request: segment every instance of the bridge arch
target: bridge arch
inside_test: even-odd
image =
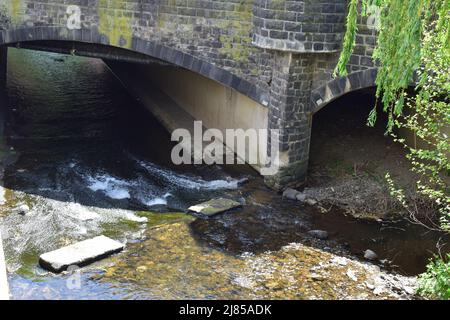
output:
[[[256,85],[212,63],[172,47],[166,46],[154,41],[145,40],[138,37],[133,37],[130,43],[123,47],[110,44],[108,38],[93,29],[69,30],[65,27],[47,26],[30,26],[32,27],[3,30],[0,30],[0,45],[10,45],[20,43],[43,41],[59,41],[81,43],[91,45],[98,45],[111,47],[131,52],[143,54],[151,58],[157,59],[191,71],[231,88],[266,107],[268,106],[269,97],[266,91],[262,90]],[[117,56],[110,57],[117,59]]]
[[[209,127],[254,127],[279,130],[280,168],[274,176],[266,178],[266,183],[276,189],[305,181],[308,164],[311,115],[333,99],[352,89],[364,87],[360,84],[347,91],[346,82],[331,81],[327,86],[316,88],[330,80],[340,49],[345,24],[346,0],[292,1],[267,0],[263,1],[246,0],[238,1],[171,1],[167,0],[99,1],[19,0],[12,5],[0,6],[0,46],[21,43],[23,48],[39,46],[41,51],[52,47],[60,51],[64,41],[78,50],[78,55],[88,55],[88,50],[110,51],[116,55],[104,59],[123,60],[127,56],[144,57],[142,63],[156,58],[170,64],[169,72],[152,75],[167,77],[164,89],[183,92],[182,96],[168,95],[187,104],[183,108],[191,112],[195,118],[213,122]],[[355,48],[356,59],[352,59],[349,66],[353,71],[373,67],[371,56],[376,39],[376,30],[369,27],[363,18],[358,24],[358,35]],[[195,96],[185,83],[193,84],[191,76],[196,76],[199,84],[204,80],[219,90],[197,90]],[[0,51],[0,85],[5,71],[4,47]],[[220,94],[221,103],[214,99],[213,94]],[[269,140],[264,146],[269,151],[272,145]],[[215,117],[207,117],[203,112],[211,112]],[[141,85],[136,77],[133,87]],[[192,73],[184,78],[178,76],[184,73]],[[147,75],[149,70],[142,70],[142,75]],[[124,54],[119,49],[130,50]],[[197,108],[197,100],[203,105]],[[317,89],[312,98],[312,89]],[[213,102],[217,107],[209,108]],[[177,87],[171,80],[176,79]],[[63,52],[70,52],[66,47]],[[352,75],[347,78],[352,82]],[[209,99],[202,99],[209,94]]]
[[[331,102],[347,93],[362,89],[368,88],[376,86],[377,68],[371,68],[352,73],[347,76],[333,79],[320,87],[311,92],[311,113],[314,114]]]

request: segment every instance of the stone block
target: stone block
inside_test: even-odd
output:
[[[200,213],[204,215],[210,216],[225,212],[242,206],[240,203],[229,199],[221,198],[217,198],[219,199],[214,199],[195,205],[188,208],[188,210],[193,212]]]
[[[125,246],[121,243],[104,236],[99,236],[94,238],[82,241],[47,253],[42,254],[39,259],[39,264],[46,269],[58,273],[66,270],[70,266],[76,266],[81,267],[102,259],[115,253],[121,252]]]

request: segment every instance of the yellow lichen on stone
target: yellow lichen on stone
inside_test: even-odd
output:
[[[132,26],[132,20],[131,15],[127,17],[126,4],[123,0],[100,0],[98,4],[99,27],[99,32],[104,36],[108,37],[110,45],[123,47],[126,48],[131,48],[133,31]]]
[[[6,7],[8,16],[11,18],[11,22],[17,24],[15,23],[19,23],[22,19],[21,15],[22,5],[22,1],[20,0],[9,0],[11,1],[6,1]]]

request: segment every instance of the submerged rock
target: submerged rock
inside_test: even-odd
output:
[[[317,205],[318,201],[314,199],[310,198],[307,198],[309,199],[305,199],[307,200],[305,201],[308,205],[313,206]]]
[[[324,240],[328,238],[328,232],[323,230],[310,230],[309,232],[308,230],[308,235],[309,235],[318,239]]]
[[[311,206],[313,206],[317,205],[318,201],[312,197],[308,196],[308,194],[304,192],[300,192],[294,189],[288,188],[283,193],[282,197],[283,199],[296,200],[307,204]]]
[[[378,255],[373,251],[369,249],[364,252],[364,258],[368,260],[373,261],[378,259]]]
[[[307,200],[307,196],[303,193],[298,193],[296,196],[296,200],[303,202],[305,202]]]
[[[213,199],[203,203],[189,207],[188,210],[191,211],[209,216],[210,216],[230,210],[242,206],[239,202],[234,201],[230,199],[219,198],[217,199]]]
[[[39,259],[39,264],[46,269],[58,273],[67,270],[69,266],[83,266],[99,260],[118,252],[122,251],[125,246],[121,243],[104,236],[99,236],[94,238],[76,243],[72,245],[55,250],[41,255]]]
[[[352,280],[356,282],[357,280],[358,282],[358,278],[355,273],[352,269],[348,269],[346,273],[347,276]]]

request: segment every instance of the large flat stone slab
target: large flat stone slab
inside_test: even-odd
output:
[[[193,212],[200,213],[205,215],[210,216],[224,212],[241,206],[240,203],[229,199],[221,198],[217,198],[189,207],[188,210]]]
[[[102,259],[108,256],[123,250],[124,245],[121,243],[104,236],[100,236],[80,242],[40,255],[39,264],[44,268],[53,272],[61,272],[67,270],[68,267],[73,265],[81,267]]]

